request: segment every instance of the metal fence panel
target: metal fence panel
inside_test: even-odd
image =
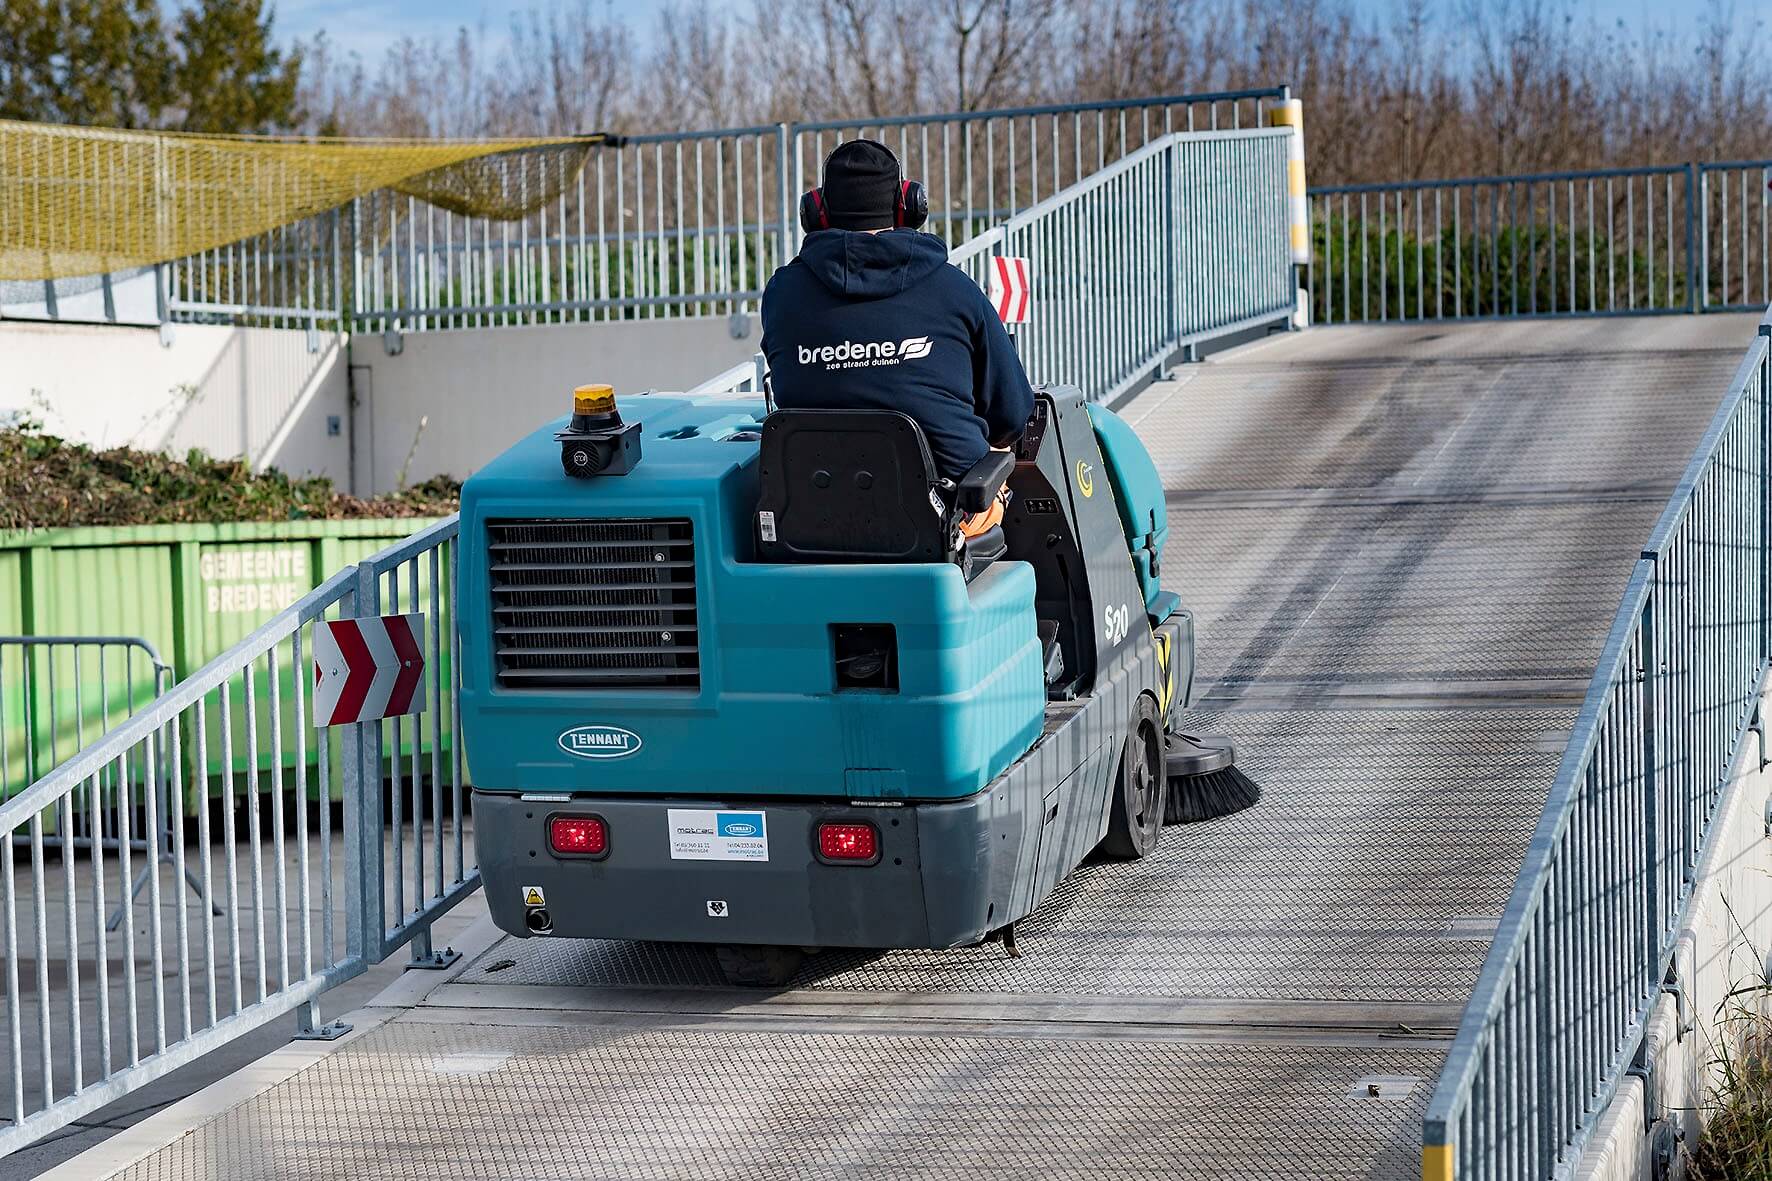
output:
[[[0,635],[0,800],[16,794],[157,697],[170,681],[171,669],[150,643],[139,637],[112,636]]]
[[[11,1063],[11,1125],[0,1130],[0,1152],[10,1151],[311,1000],[329,984],[361,970],[336,937],[328,807],[310,808],[310,788],[324,801],[331,765],[325,732],[315,739],[304,697],[305,675],[293,676],[293,701],[278,697],[284,672],[305,668],[306,625],[349,608],[351,579],[344,573],[327,581],[233,648],[0,805],[0,874],[6,959],[6,1034]],[[138,882],[137,842],[147,834],[166,834],[142,855]],[[83,816],[87,841],[54,841],[53,834],[78,831]],[[273,752],[268,768],[258,755],[262,746]],[[311,825],[321,836],[310,851]]]
[[[837,120],[792,125],[792,198],[818,184],[824,158],[842,140],[867,137],[882,142],[897,154],[908,178],[921,178],[930,195],[929,229],[955,246],[1175,132],[1231,130],[1265,127],[1269,110],[1289,95],[1285,87],[1183,95],[1142,97],[1109,102],[1060,104],[925,116]],[[796,223],[792,230],[795,247],[802,236]]]
[[[1696,173],[1689,165],[1316,188],[1310,191],[1313,255],[1306,275],[1314,323],[1683,312],[1693,310],[1700,289]]]
[[[1673,964],[1672,936],[1681,924],[1718,804],[1757,707],[1772,651],[1768,571],[1772,534],[1768,456],[1772,453],[1770,315],[1760,330],[1633,572],[1507,908],[1424,1118],[1424,1177],[1432,1180],[1543,1177],[1576,1158],[1641,1047],[1646,1024]]]
[[[1763,310],[1772,300],[1772,251],[1769,247],[1769,230],[1772,226],[1772,160],[1708,163],[1699,167],[1702,253],[1698,261],[1702,310]]]
[[[316,997],[410,941],[418,967],[448,963],[429,944],[430,923],[479,885],[468,822],[469,790],[458,733],[454,517],[450,517],[336,574],[223,654],[0,803],[0,920],[5,942],[6,1035],[11,1067],[11,1125],[0,1129],[0,1155],[24,1145],[275,1018],[299,1011],[311,1031]],[[311,711],[311,628],[324,620],[409,612],[425,615],[423,713],[400,719],[317,728]]]
[[[917,116],[773,125],[615,138],[590,150],[582,169],[571,155],[543,149],[520,179],[551,195],[524,218],[501,220],[460,214],[387,190],[263,235],[165,265],[157,281],[162,320],[385,332],[753,313],[766,279],[799,247],[798,196],[816,183],[824,156],[842,139],[865,135],[888,143],[931,193],[930,229],[957,245],[1170,133],[1259,127],[1288,91],[1282,87]]]
[[[424,709],[415,715],[349,727],[346,808],[356,810],[361,846],[364,955],[375,963],[411,940],[413,962],[434,967],[453,960],[453,953],[436,955],[428,942],[431,922],[479,886],[479,873],[467,827],[469,799],[464,751],[459,740],[459,640],[455,625],[456,559],[459,518],[453,516],[363,561],[357,568],[356,601],[360,617],[421,611],[425,621]]]
[[[1287,319],[1293,312],[1296,288],[1289,243],[1286,156],[1289,128],[1177,134],[1158,140],[1015,217],[953,253],[953,262],[981,281],[991,253],[1031,258],[1032,319],[1018,329],[1018,347],[1031,379],[1076,384],[1092,399],[1110,402],[1159,372],[1176,352],[1212,338]]]

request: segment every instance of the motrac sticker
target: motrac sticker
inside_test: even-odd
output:
[[[769,859],[765,814],[760,811],[725,811],[690,809],[668,809],[667,814],[670,855],[671,859],[723,861],[765,861]]]
[[[605,725],[585,725],[570,729],[560,734],[557,741],[561,750],[572,756],[588,759],[610,759],[626,757],[639,751],[643,745],[640,736],[624,728]]]

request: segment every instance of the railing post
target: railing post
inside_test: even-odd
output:
[[[1701,199],[1699,176],[1695,164],[1689,161],[1685,167],[1686,208],[1685,219],[1685,244],[1687,307],[1689,313],[1699,312],[1699,294],[1696,282],[1694,247],[1694,203]]]
[[[1697,204],[1697,231],[1693,241],[1693,247],[1697,253],[1698,290],[1693,298],[1693,305],[1699,310],[1709,310],[1709,288],[1708,273],[1709,251],[1708,182],[1705,172],[1690,161],[1687,166],[1689,173],[1696,173],[1695,191]]]
[[[162,347],[170,347],[173,340],[173,330],[170,318],[168,277],[165,263],[155,263],[153,269],[155,293],[155,312],[158,323],[159,337]],[[54,318],[53,307],[50,314]]]
[[[383,959],[385,938],[382,811],[382,728],[379,722],[359,722],[340,727],[343,782],[346,868],[345,892],[348,953],[368,965]],[[349,617],[358,618],[379,615],[381,592],[373,567],[359,565],[356,572],[356,586],[350,602]]]
[[[1176,156],[1180,148],[1173,143],[1164,151],[1163,194],[1164,274],[1167,278],[1165,293],[1167,304],[1167,316],[1172,342],[1179,342],[1182,335],[1182,318],[1178,287],[1176,237],[1178,222],[1175,208],[1177,193],[1175,180]],[[1166,355],[1159,363],[1166,363]]]
[[[794,224],[797,194],[788,177],[790,141],[796,137],[795,125],[783,121],[777,127],[778,143],[779,253],[777,266],[786,266],[793,256]],[[793,155],[797,174],[799,156],[797,143],[793,144]]]
[[[1660,941],[1663,933],[1658,860],[1659,841],[1658,836],[1659,822],[1656,730],[1657,724],[1655,605],[1657,601],[1656,589],[1659,577],[1659,556],[1648,558],[1652,566],[1649,589],[1641,612],[1639,630],[1639,657],[1642,676],[1642,745],[1644,800],[1645,905],[1648,922],[1645,933],[1646,945],[1643,949],[1646,988],[1652,989],[1658,985]]]
[[[1763,317],[1757,328],[1758,336],[1766,343],[1759,362],[1758,414],[1760,421],[1760,468],[1759,472],[1761,521],[1759,567],[1761,580],[1758,606],[1760,617],[1760,658],[1762,667],[1772,654],[1772,584],[1772,324]],[[1762,768],[1765,761],[1765,736],[1762,730],[1761,741]]]

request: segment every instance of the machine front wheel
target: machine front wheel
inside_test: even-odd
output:
[[[1099,849],[1106,857],[1133,861],[1149,854],[1155,847],[1161,833],[1166,791],[1163,742],[1157,706],[1150,696],[1140,693],[1132,716],[1127,740],[1116,777],[1110,823]]]

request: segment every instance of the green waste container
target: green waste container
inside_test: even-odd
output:
[[[133,636],[146,640],[171,667],[173,682],[183,679],[235,644],[340,569],[432,525],[437,518],[378,519],[66,528],[0,533],[0,636]],[[0,799],[26,786],[20,753],[29,743],[71,754],[82,721],[67,667],[51,670],[45,662],[34,669],[25,693],[0,694],[0,734],[13,754]],[[142,683],[124,689],[139,706],[154,695],[154,668],[145,660],[130,675]],[[294,669],[287,667],[286,651],[278,677],[280,697],[292,701]],[[284,781],[295,763],[296,737],[284,725]],[[247,771],[243,735],[235,735],[233,762],[238,773]],[[269,671],[261,665],[254,674],[255,696],[269,693]],[[221,754],[214,734],[208,754],[212,776],[221,770]],[[260,741],[259,772],[271,770],[270,742]],[[303,744],[311,769],[316,747],[310,736]],[[402,610],[413,610],[402,578]],[[106,672],[115,684],[115,667]]]

